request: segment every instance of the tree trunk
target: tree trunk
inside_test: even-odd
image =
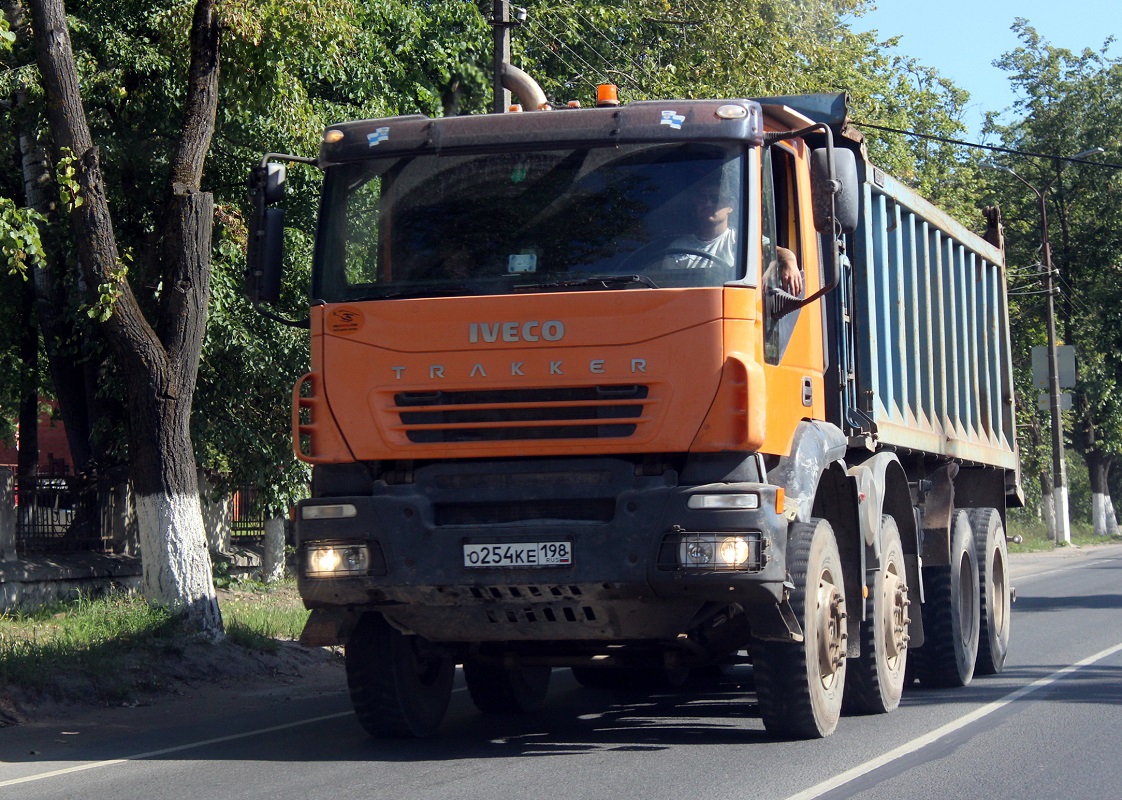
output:
[[[39,416],[38,368],[39,364],[38,330],[32,321],[34,302],[34,287],[26,282],[21,293],[19,340],[21,366],[19,420],[19,440],[17,460],[17,471],[19,476],[33,476],[38,472],[39,452],[38,430]]]
[[[1109,493],[1109,475],[1112,464],[1112,457],[1093,450],[1085,455],[1092,493],[1092,512],[1093,532],[1094,536],[1106,536],[1118,534],[1118,527]]]
[[[98,157],[85,116],[62,0],[31,0],[37,57],[47,96],[48,122],[55,148],[73,155],[81,204],[70,209],[69,218],[83,275],[91,293],[112,296],[112,306],[102,328],[125,374],[129,423],[130,473],[135,493],[145,592],[149,600],[182,611],[198,629],[220,634],[222,625],[213,584],[200,504],[189,422],[194,385],[201,350],[208,296],[213,207],[212,196],[198,191],[203,161],[213,129],[217,83],[218,27],[211,0],[198,0],[192,26],[192,55],[184,125],[171,170],[172,193],[161,228],[164,232],[162,289],[159,317],[154,328],[145,318],[121,266]]]
[[[1039,480],[1041,488],[1041,505],[1043,520],[1045,524],[1048,536],[1052,541],[1056,541],[1056,514],[1051,476],[1045,469],[1039,473]]]
[[[95,417],[96,394],[94,385],[98,364],[76,352],[69,344],[75,340],[75,334],[66,316],[68,300],[61,276],[65,270],[64,255],[57,236],[44,235],[43,240],[45,263],[31,269],[35,293],[35,310],[47,359],[47,366],[62,418],[75,474],[88,474],[94,462],[103,461],[92,434],[91,420]],[[53,168],[43,143],[30,129],[20,128],[18,136],[26,206],[40,213],[52,223],[58,222],[57,191],[54,185]],[[4,12],[8,19],[11,31],[20,39],[30,41],[31,33],[25,10],[18,0],[4,0]],[[26,91],[20,90],[16,92],[16,105],[22,109],[27,105]]]
[[[265,520],[264,525],[262,579],[264,583],[274,583],[283,579],[285,566],[285,530],[283,518],[270,518]]]

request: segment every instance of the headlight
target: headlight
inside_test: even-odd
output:
[[[725,533],[693,533],[683,535],[679,544],[679,566],[684,569],[757,571],[763,568],[760,534],[756,533],[733,534]]]
[[[310,577],[339,577],[357,575],[365,575],[370,570],[370,553],[366,544],[352,545],[338,544],[308,545],[306,549],[306,574]]]
[[[693,494],[688,498],[687,507],[691,509],[704,509],[708,510],[717,509],[758,509],[760,505],[759,495],[754,493],[740,493],[736,494]]]

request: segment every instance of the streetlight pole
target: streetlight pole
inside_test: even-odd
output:
[[[1056,337],[1054,276],[1048,232],[1046,200],[1047,192],[1060,176],[1062,168],[1057,168],[1055,175],[1042,189],[1038,189],[1009,167],[999,166],[998,168],[1012,175],[1029,188],[1036,196],[1039,202],[1041,247],[1045,278],[1047,310],[1049,403],[1051,422],[1054,521],[1053,537],[1056,544],[1070,544],[1071,539],[1066,470]],[[1076,154],[1060,162],[1061,166],[1069,160],[1078,160],[1104,152],[1103,148],[1097,147]]]

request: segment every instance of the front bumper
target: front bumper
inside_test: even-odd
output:
[[[672,471],[653,476],[637,475],[632,463],[605,459],[585,459],[554,464],[490,463],[472,468],[447,463],[418,470],[412,482],[398,485],[375,483],[372,494],[314,498],[298,508],[299,587],[306,604],[313,609],[377,610],[402,628],[441,642],[666,640],[685,632],[706,607],[734,604],[772,616],[784,597],[786,517],[776,511],[775,488],[759,482],[682,487]],[[506,545],[512,543],[567,544],[572,561],[562,565],[478,567],[465,565],[465,545]],[[681,539],[710,541],[737,534],[750,542],[742,569],[683,568]],[[734,493],[758,496],[758,508],[691,508],[691,496]],[[321,558],[315,562],[317,574],[309,574],[309,553],[327,548],[337,549],[354,574],[338,576],[324,572]]]

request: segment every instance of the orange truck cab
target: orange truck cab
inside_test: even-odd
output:
[[[1010,410],[1001,402],[955,407],[889,366],[894,326],[912,326],[905,311],[877,315],[892,281],[919,283],[945,237],[953,273],[958,252],[992,288],[987,321],[967,325],[964,311],[949,324],[976,337],[1001,336],[1005,281],[1000,251],[877,176],[833,97],[800,98],[648,101],[610,107],[431,119],[411,116],[332,125],[315,160],[269,155],[253,173],[248,288],[251,299],[266,306],[280,294],[284,161],[311,161],[325,174],[311,285],[311,371],[297,382],[292,406],[295,454],[313,465],[311,497],[298,505],[296,528],[300,593],[311,612],[303,642],[346,645],[348,680],[359,719],[372,735],[428,735],[440,724],[458,663],[477,706],[485,712],[533,711],[544,701],[552,668],[567,667],[586,685],[632,682],[677,685],[703,667],[752,664],[765,725],[784,735],[823,736],[834,730],[843,697],[860,709],[887,712],[898,702],[908,650],[949,626],[919,611],[926,566],[961,577],[962,536],[969,537],[975,596],[984,590],[974,538],[996,542],[1015,468]],[[1007,336],[982,373],[993,393],[1008,392]],[[883,218],[883,208],[924,220],[911,235],[907,257]],[[995,512],[981,521],[959,516],[953,495],[960,471],[972,474],[969,505]],[[953,274],[938,309],[923,300],[924,337],[944,339],[933,317],[956,305]],[[902,438],[928,433],[943,444],[914,450],[878,436],[880,422]],[[960,663],[931,657],[930,680],[970,680]],[[975,613],[974,625],[992,640],[1009,632]],[[891,427],[898,409],[884,400],[903,401],[905,424]],[[950,595],[931,613],[950,619]],[[1000,431],[970,428],[997,417]],[[949,359],[940,381],[955,382]]]

